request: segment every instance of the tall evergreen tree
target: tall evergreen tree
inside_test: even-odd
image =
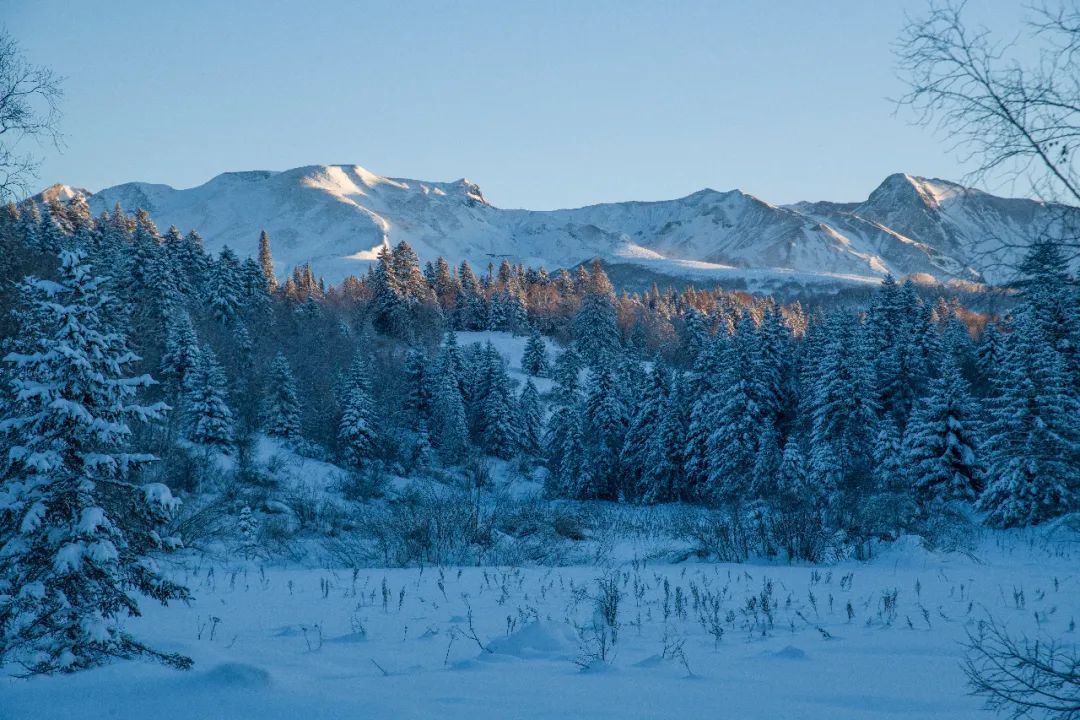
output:
[[[465,408],[455,365],[451,358],[457,346],[450,344],[453,339],[453,334],[449,333],[436,369],[431,404],[433,439],[441,457],[448,463],[455,463],[463,460],[467,452],[469,439]]]
[[[634,412],[624,439],[620,459],[624,475],[624,485],[627,497],[634,500],[641,500],[647,497],[656,497],[664,494],[648,486],[647,481],[653,479],[652,468],[655,457],[655,438],[666,413],[670,390],[667,372],[660,362],[655,361],[643,399]]]
[[[417,348],[410,348],[406,353],[404,363],[405,394],[404,407],[412,429],[416,430],[422,424],[429,420],[431,399],[430,379],[428,378],[427,359],[423,351]]]
[[[612,360],[619,348],[620,343],[614,290],[599,260],[595,260],[585,288],[580,308],[574,319],[574,334],[578,349],[586,363],[595,367]]]
[[[525,347],[522,359],[522,369],[528,374],[535,377],[542,377],[550,370],[545,342],[537,329],[533,328]]]
[[[527,379],[518,400],[518,415],[520,422],[520,447],[523,453],[531,457],[537,457],[541,454],[544,428],[543,411],[538,390],[532,380]]]
[[[0,660],[18,663],[35,673],[81,670],[115,657],[149,656],[178,667],[190,667],[191,661],[183,656],[155,651],[131,636],[123,627],[124,618],[140,614],[133,590],[163,603],[189,597],[186,589],[162,577],[148,552],[178,543],[160,538],[158,531],[176,503],[164,485],[135,486],[128,478],[137,467],[153,460],[152,456],[128,451],[132,422],[160,420],[165,406],[139,404],[137,392],[152,382],[148,376],[126,377],[123,369],[138,359],[127,350],[124,336],[111,328],[102,313],[110,301],[101,280],[93,277],[79,252],[62,252],[58,281],[26,280],[21,290],[35,324],[23,327],[24,351],[10,354],[4,359],[13,366],[15,399],[0,425],[9,446],[0,481]]]
[[[345,461],[355,467],[363,467],[373,456],[377,437],[376,424],[377,420],[371,397],[371,387],[368,364],[361,353],[356,354],[342,400],[343,413],[338,426],[338,438]]]
[[[272,292],[276,290],[278,286],[278,282],[275,274],[269,237],[266,231],[262,230],[260,233],[259,244],[259,255],[258,262],[266,283],[268,290]]]
[[[731,361],[724,370],[722,385],[725,389],[711,421],[713,429],[708,441],[708,481],[710,497],[730,503],[746,499],[757,461],[761,438],[773,430],[766,406],[775,399],[768,396],[769,388],[764,384],[756,344],[757,335],[752,319],[745,313],[737,325],[732,341]]]
[[[164,352],[161,359],[160,375],[172,386],[174,394],[179,392],[184,386],[188,377],[197,366],[199,355],[198,339],[189,314],[185,311],[179,310],[168,317],[166,321],[166,339]]]
[[[268,435],[286,440],[297,440],[300,435],[300,408],[295,379],[289,363],[283,354],[278,353],[271,365],[269,374],[267,392],[263,407],[264,429]]]
[[[585,439],[586,455],[578,496],[588,499],[617,499],[625,491],[619,454],[623,444],[629,420],[627,411],[615,382],[615,376],[607,361],[601,361],[600,365],[591,371],[582,410],[581,428]]]
[[[1033,525],[1075,510],[1080,502],[1080,405],[1069,389],[1065,362],[1046,336],[1030,308],[1024,308],[1015,320],[1013,332],[1009,337],[1008,363],[1000,369],[1002,375],[995,382],[1003,394],[993,405],[987,445],[987,488],[978,502],[988,514],[988,523],[1004,527]]]
[[[976,413],[967,384],[954,357],[946,355],[942,364],[939,377],[931,383],[929,393],[920,403],[911,417],[905,440],[907,457],[917,496],[924,505],[932,506],[938,503],[951,500],[963,500],[973,502],[984,488],[983,468],[978,459],[980,441],[975,437]]]
[[[187,416],[187,437],[194,444],[208,448],[226,450],[232,447],[234,436],[234,418],[226,400],[226,381],[224,373],[211,349],[207,347],[200,350],[197,364],[186,380],[186,394],[184,409]]]

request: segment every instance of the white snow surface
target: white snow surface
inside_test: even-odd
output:
[[[1004,281],[999,264],[1015,259],[1016,249],[988,254],[995,247],[1028,243],[1064,215],[1076,218],[1076,210],[1030,200],[1000,198],[950,182],[898,174],[890,176],[862,203],[806,202],[779,207],[737,190],[722,192],[706,189],[677,200],[609,203],[567,210],[539,211],[496,208],[486,201],[478,186],[467,180],[433,182],[379,176],[357,165],[316,165],[281,171],[230,172],[188,190],[135,181],[90,194],[60,184],[41,195],[70,198],[82,193],[95,213],[120,205],[130,212],[145,207],[160,226],[199,230],[211,252],[228,245],[242,255],[256,255],[260,230],[269,232],[279,274],[307,261],[331,283],[365,271],[383,244],[407,240],[425,261],[441,255],[454,264],[464,260],[479,266],[505,258],[535,266],[569,267],[596,257],[672,276],[709,280],[776,281],[835,285],[878,281],[887,271],[899,277],[921,272],[940,281]]]
[[[1036,633],[1034,614],[1042,615],[1042,632],[1075,643],[1066,626],[1080,611],[1075,543],[1055,546],[1025,534],[987,534],[972,555],[930,553],[914,539],[900,543],[870,563],[848,561],[829,567],[746,564],[623,564],[615,567],[370,569],[361,571],[283,566],[221,563],[190,555],[171,572],[190,586],[195,602],[166,608],[143,601],[144,617],[130,621],[127,629],[161,649],[186,653],[195,659],[195,669],[184,673],[147,662],[120,662],[76,675],[22,679],[0,676],[0,716],[6,720],[83,719],[166,720],[337,718],[478,720],[516,718],[801,718],[806,720],[988,718],[978,699],[967,695],[960,663],[965,632],[989,612],[1013,631]],[[583,671],[573,662],[581,656],[577,626],[592,623],[596,578],[614,570],[625,593],[619,608],[620,629],[613,659]],[[735,616],[718,644],[703,629],[692,606],[692,589],[723,593],[723,610]],[[748,597],[759,596],[770,581],[776,599],[775,622],[764,630],[746,629]],[[688,666],[664,656],[664,636],[682,640]],[[897,591],[896,616],[886,613],[882,596]],[[675,592],[686,598],[686,618],[676,615]],[[668,621],[664,621],[664,579],[670,588]],[[1015,591],[1026,593],[1026,607],[1015,606]],[[478,641],[469,637],[469,607]],[[389,598],[384,608],[381,589],[385,581]]]

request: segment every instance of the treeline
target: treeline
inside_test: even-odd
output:
[[[1076,286],[1054,244],[1033,246],[1014,310],[986,325],[955,302],[927,299],[915,285],[886,279],[863,309],[803,307],[721,290],[616,294],[600,265],[553,273],[503,262],[479,275],[467,262],[453,269],[442,259],[423,265],[406,242],[383,250],[366,275],[329,287],[304,266],[279,283],[274,273],[269,237],[262,236],[260,258],[240,260],[229,248],[211,258],[195,232],[159,231],[145,211],[130,217],[118,208],[95,219],[77,205],[10,206],[0,222],[6,278],[32,273],[48,277],[58,249],[81,247],[95,273],[112,278],[114,325],[126,331],[145,371],[161,381],[148,394],[174,407],[163,426],[138,426],[139,440],[175,462],[162,464],[163,480],[182,490],[198,490],[198,470],[184,461],[193,445],[235,453],[244,467],[259,431],[364,473],[453,466],[483,454],[546,468],[546,488],[552,496],[645,503],[680,501],[722,506],[762,540],[762,550],[815,560],[829,544],[894,537],[970,507],[1000,527],[1039,523],[1075,510],[1080,496],[1080,306]],[[554,383],[543,396],[532,380],[517,388],[493,346],[460,346],[452,330],[502,330],[531,336],[523,368]],[[542,337],[546,334],[568,348],[551,358]],[[17,343],[21,333],[8,321],[6,343]],[[3,300],[11,308],[19,304],[8,283]]]

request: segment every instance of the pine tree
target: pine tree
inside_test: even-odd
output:
[[[166,339],[164,352],[162,356],[160,372],[162,377],[171,384],[174,392],[178,392],[185,386],[188,376],[194,371],[199,359],[199,351],[198,340],[190,316],[186,311],[181,310],[170,315],[166,321]]]
[[[834,316],[825,329],[825,340],[810,377],[812,385],[809,389],[810,449],[809,465],[814,483],[838,493],[837,511],[844,516],[843,524],[854,533],[866,532],[865,520],[858,512],[873,489],[873,451],[877,415],[872,372],[857,320],[849,317]]]
[[[725,368],[722,385],[725,389],[714,416],[710,420],[713,430],[708,439],[708,492],[711,497],[729,503],[739,501],[746,497],[751,484],[758,457],[760,439],[772,429],[767,413],[768,389],[764,384],[756,344],[757,336],[752,319],[745,313],[737,325],[735,334],[732,338],[731,361]]]
[[[541,377],[547,374],[549,367],[546,346],[540,333],[534,328],[531,333],[525,347],[522,359],[522,369],[528,374],[535,377]]]
[[[976,363],[982,395],[1000,394],[1000,390],[992,387],[992,380],[1006,361],[1005,354],[1005,344],[996,322],[989,322],[984,329],[976,353]]]
[[[868,519],[868,532],[872,535],[886,539],[894,539],[909,525],[916,512],[914,487],[910,479],[911,471],[908,451],[891,414],[884,414],[879,422],[873,450],[873,493],[865,499],[863,512]]]
[[[241,282],[240,261],[232,250],[226,246],[211,267],[208,285],[208,301],[215,319],[224,324],[232,322],[238,314],[240,309],[240,294]]]
[[[619,458],[629,420],[628,412],[621,399],[612,369],[604,361],[591,372],[582,411],[581,425],[586,447],[586,456],[578,494],[582,499],[617,499],[624,490],[621,464]]]
[[[270,367],[268,382],[268,394],[265,399],[263,412],[265,432],[271,436],[286,440],[297,440],[300,435],[300,406],[294,377],[288,361],[283,354],[278,353]]]
[[[710,440],[714,427],[713,421],[720,405],[721,369],[728,365],[729,342],[726,334],[720,333],[700,353],[689,383],[690,388],[686,398],[690,406],[690,412],[683,451],[685,484],[682,495],[686,498],[702,499],[708,495],[710,464]]]
[[[428,421],[430,413],[430,381],[427,375],[427,360],[422,350],[415,348],[411,348],[406,353],[404,361],[404,377],[406,388],[404,403],[404,408],[410,423],[410,427],[414,430],[418,429],[420,424]]]
[[[432,427],[434,431],[433,440],[442,459],[450,464],[463,461],[468,449],[468,431],[464,404],[457,376],[452,362],[443,361],[439,363],[435,376],[431,405]],[[447,345],[443,345],[445,354]]]
[[[595,260],[585,288],[580,308],[574,319],[574,335],[580,354],[588,365],[595,366],[611,361],[619,349],[620,341],[615,303],[615,296],[613,288],[599,261]]]
[[[457,328],[465,330],[482,330],[488,326],[488,309],[486,299],[480,282],[469,264],[463,260],[458,273],[461,288],[456,305],[457,315]]]
[[[402,280],[397,273],[396,263],[389,247],[384,245],[380,251],[372,280],[373,297],[373,321],[376,328],[385,334],[400,338],[410,337],[409,309]]]
[[[342,402],[343,412],[338,427],[338,438],[345,461],[355,467],[363,467],[373,456],[377,438],[375,413],[372,402],[368,364],[359,352],[354,360]]]
[[[233,428],[234,424],[233,415],[226,401],[226,382],[224,373],[211,348],[205,347],[199,353],[199,362],[186,381],[186,396],[184,406],[188,426],[187,437],[194,444],[205,447],[226,450],[232,447],[234,436]]]
[[[803,453],[797,438],[791,436],[784,445],[776,477],[775,487],[767,502],[771,509],[772,533],[785,552],[789,561],[799,559],[815,562],[820,561],[827,530],[825,511],[828,502],[829,488],[816,483],[810,477],[809,465]]]
[[[987,488],[979,500],[979,506],[987,512],[989,524],[1004,527],[1034,525],[1075,510],[1080,502],[1080,405],[1069,389],[1065,362],[1042,331],[1030,307],[1021,309],[1009,338],[1008,361],[994,382],[1003,393],[993,406],[987,446]]]
[[[518,437],[516,405],[512,392],[512,381],[505,368],[501,356],[489,341],[482,352],[482,360],[470,398],[475,407],[475,431],[478,442],[486,452],[503,459],[511,458],[519,444]]]
[[[641,483],[647,489],[641,500],[646,503],[666,502],[690,498],[685,481],[684,452],[690,419],[690,410],[685,390],[685,382],[677,375],[671,384],[666,407],[663,409],[659,429],[653,436],[650,461]]]
[[[905,439],[906,455],[917,496],[924,505],[929,506],[951,500],[962,500],[973,502],[984,488],[983,468],[978,459],[979,440],[975,437],[976,413],[967,385],[953,356],[945,356],[940,371],[940,376],[931,383],[929,393],[920,403],[911,417]]]
[[[269,237],[266,231],[264,230],[260,231],[259,245],[259,256],[258,263],[265,281],[267,289],[271,292],[276,291],[278,284],[274,269],[274,265],[272,257]]]
[[[523,453],[531,457],[536,457],[540,455],[544,429],[543,424],[543,412],[538,391],[534,383],[529,378],[524,386],[518,400],[518,416],[520,420],[520,447]]]
[[[546,485],[549,494],[557,496],[577,497],[584,461],[584,443],[579,408],[581,401],[580,374],[581,360],[574,347],[569,347],[557,357],[553,374],[555,386],[552,396],[552,413],[545,438],[546,453],[549,475]]]
[[[14,400],[0,425],[9,446],[0,481],[0,661],[18,663],[33,673],[70,672],[94,666],[114,657],[149,656],[183,669],[192,665],[187,657],[154,651],[123,630],[123,618],[140,614],[131,589],[161,602],[189,599],[188,590],[162,577],[148,554],[152,549],[178,546],[175,539],[162,539],[157,532],[177,503],[163,484],[137,486],[128,480],[132,471],[155,458],[125,450],[131,436],[130,421],[158,421],[166,408],[160,404],[148,406],[137,402],[138,391],[152,383],[150,377],[125,377],[124,367],[136,361],[123,336],[110,328],[102,312],[111,301],[100,280],[92,277],[81,253],[63,251],[58,281],[26,280],[20,289],[35,323],[23,328],[24,352],[11,353],[4,359],[13,366]]]
[[[620,461],[625,475],[625,487],[629,498],[636,500],[663,495],[645,482],[652,477],[651,470],[655,459],[654,454],[655,437],[666,413],[670,390],[667,372],[659,361],[655,360],[646,391],[631,420],[622,445]]]

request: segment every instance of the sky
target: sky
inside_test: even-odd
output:
[[[740,189],[776,203],[823,199],[850,201],[864,199],[885,176],[895,172],[962,180],[968,170],[942,134],[918,124],[892,101],[903,93],[892,46],[908,15],[923,13],[926,0],[759,0],[643,2],[628,0],[305,2],[248,1],[202,2],[0,0],[0,24],[19,42],[29,60],[64,75],[63,150],[43,147],[38,187],[63,182],[94,191],[130,180],[164,183],[180,188],[196,186],[222,172],[322,164],[358,164],[380,175],[446,182],[467,176],[495,206],[549,209],[612,201],[674,199],[708,186],[718,190]],[[972,20],[1009,31],[1023,14],[1019,0],[981,0],[969,4]]]

